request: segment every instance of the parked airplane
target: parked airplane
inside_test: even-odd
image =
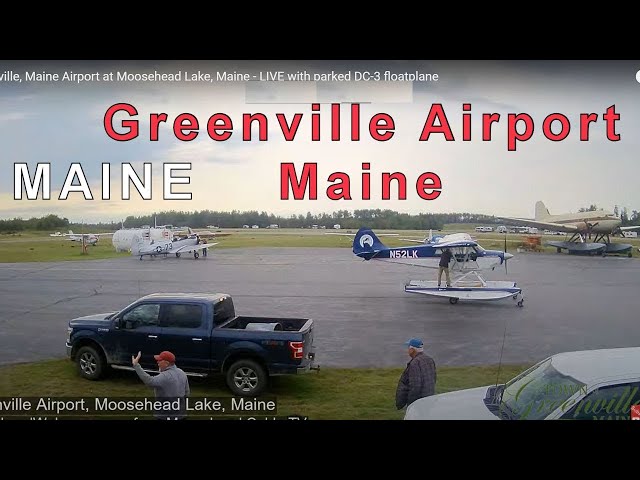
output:
[[[451,249],[457,261],[451,270],[466,270],[471,268],[475,270],[493,269],[497,266],[503,264],[514,256],[506,251],[486,250],[481,246],[466,233],[456,233],[434,238],[416,246],[387,247],[381,242],[373,231],[367,228],[361,228],[356,234],[353,243],[353,253],[365,260],[382,260],[413,265],[422,265],[415,262],[427,259],[432,259],[435,268],[444,248]],[[474,266],[464,265],[469,262],[474,262]]]
[[[97,244],[100,236],[111,235],[111,233],[97,233],[99,234],[90,233],[76,234],[71,230],[69,230],[69,233],[63,234],[68,240],[73,241],[82,242],[84,237],[85,243],[89,245],[93,245]]]
[[[573,234],[568,241],[551,241],[546,244],[556,247],[559,253],[564,248],[570,253],[608,254],[606,253],[628,253],[630,257],[632,245],[619,243],[611,243],[610,235],[640,228],[640,226],[633,226],[625,227],[621,226],[621,219],[614,214],[603,209],[592,211],[551,215],[542,200],[535,203],[535,219],[529,219],[506,217],[500,217],[507,223],[530,226]],[[591,239],[594,234],[594,242],[586,242]]]
[[[507,261],[514,256],[506,252],[506,240],[505,251],[486,250],[465,233],[455,233],[435,238],[430,235],[426,242],[416,246],[407,246],[392,248],[385,246],[370,229],[361,228],[355,236],[353,244],[353,253],[366,260],[380,260],[395,263],[402,263],[417,266],[428,266],[417,262],[427,260],[434,260],[432,268],[436,268],[443,250],[448,249],[453,253],[453,264],[450,268],[452,279],[451,286],[442,288],[436,280],[412,280],[405,284],[404,292],[448,298],[451,304],[457,303],[460,298],[471,300],[497,300],[511,298],[522,308],[524,299],[521,288],[513,281],[497,280],[486,281],[479,272],[486,269],[494,270],[496,266],[504,264],[506,269]]]
[[[198,258],[202,251],[206,257],[206,249],[214,246],[219,243],[201,243],[200,239],[196,234],[184,239],[171,241],[158,241],[152,240],[147,242],[140,236],[134,237],[131,252],[132,255],[137,256],[142,260],[144,256],[150,256],[154,257],[160,255],[166,256],[173,253],[178,258],[184,253],[193,253],[194,259]]]

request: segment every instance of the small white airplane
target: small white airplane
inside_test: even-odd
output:
[[[200,238],[196,235],[192,235],[187,238],[179,240],[159,241],[152,240],[147,242],[143,240],[141,236],[136,236],[133,241],[130,253],[134,256],[139,256],[140,260],[145,256],[155,257],[161,255],[167,256],[170,254],[175,254],[176,258],[180,258],[183,253],[193,253],[194,260],[199,258],[201,251],[205,257],[207,249],[216,245],[220,242],[212,243],[201,243]]]
[[[93,245],[97,244],[100,236],[112,235],[112,233],[90,233],[76,234],[70,229],[69,232],[61,235],[67,237],[68,240],[73,241],[82,242],[84,237],[84,242],[89,245]]]

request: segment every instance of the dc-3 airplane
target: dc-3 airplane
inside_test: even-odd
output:
[[[460,298],[472,300],[497,300],[511,297],[522,308],[524,299],[521,288],[513,281],[487,281],[479,274],[483,270],[494,270],[496,266],[504,265],[506,270],[507,261],[514,256],[506,251],[506,239],[505,243],[505,251],[493,250],[486,250],[466,233],[458,233],[437,237],[428,237],[421,245],[412,246],[388,247],[383,244],[372,230],[362,227],[355,235],[352,248],[355,255],[366,260],[376,260],[437,269],[441,254],[446,249],[451,250],[453,264],[449,268],[452,278],[451,287],[439,287],[437,281],[413,280],[404,285],[405,292],[449,298],[451,304],[457,303]]]
[[[136,236],[132,244],[131,253],[134,256],[139,256],[140,260],[145,256],[155,257],[161,255],[167,256],[174,253],[177,259],[184,253],[193,253],[194,260],[199,258],[201,251],[206,257],[206,249],[216,245],[220,242],[212,243],[201,243],[200,239],[196,234],[183,239],[174,239],[170,241],[157,241],[153,240],[145,242],[141,236]]]
[[[611,243],[610,235],[640,228],[640,226],[621,226],[621,219],[611,212],[600,210],[552,215],[541,200],[535,203],[535,219],[530,219],[507,217],[499,217],[506,223],[529,226],[553,230],[572,234],[568,241],[548,241],[547,245],[555,247],[559,253],[564,249],[573,254],[585,254],[606,256],[608,254],[627,254],[630,258],[633,245],[621,243]],[[593,241],[588,241],[594,235]]]

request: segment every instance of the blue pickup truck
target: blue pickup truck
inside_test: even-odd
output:
[[[176,355],[176,364],[189,375],[204,376],[221,373],[225,375],[227,385],[236,396],[256,396],[265,390],[270,375],[294,374],[305,373],[318,368],[314,364],[313,332],[314,324],[313,319],[237,316],[231,296],[227,294],[186,293],[166,294],[155,293],[141,298],[119,311],[79,317],[69,322],[66,346],[68,357],[76,363],[80,376],[90,380],[99,380],[111,368],[132,370],[131,357],[142,351],[140,363],[146,371],[158,371],[153,355],[168,349]]]

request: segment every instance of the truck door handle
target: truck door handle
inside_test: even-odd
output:
[[[158,338],[157,335],[148,335],[148,338],[156,339]]]
[[[202,341],[202,338],[192,338],[193,341]]]

